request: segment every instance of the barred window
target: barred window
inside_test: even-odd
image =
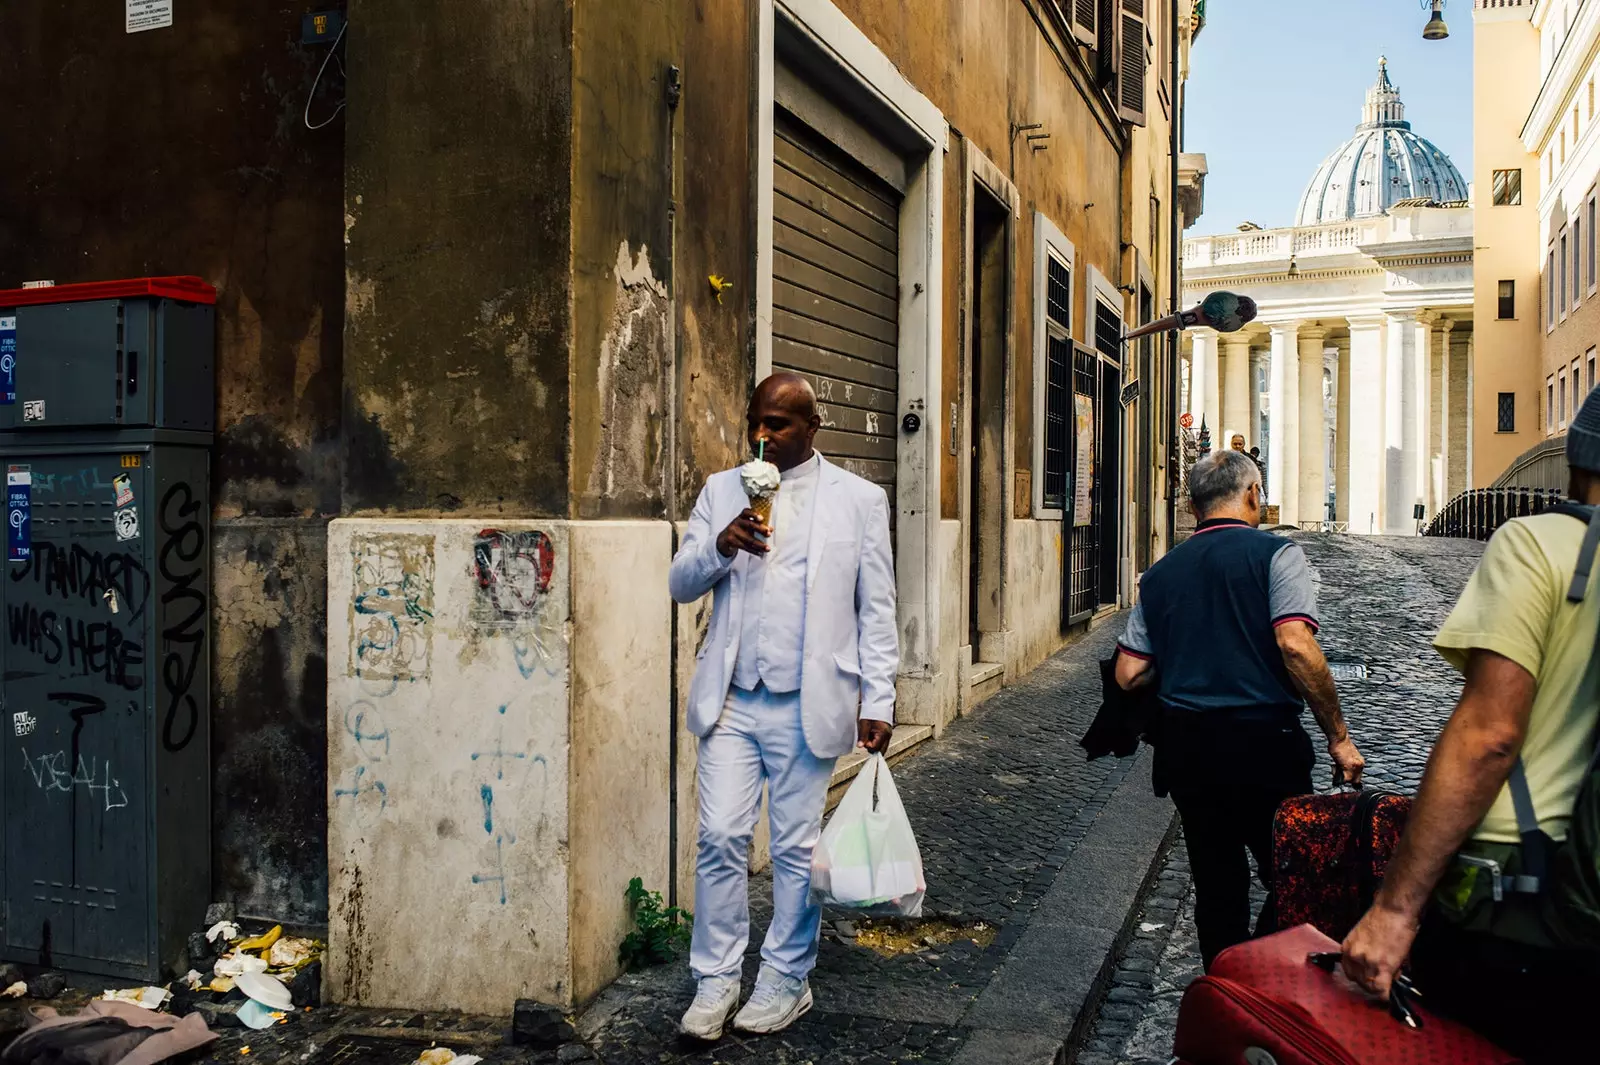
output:
[[[1072,345],[1068,338],[1070,330],[1071,284],[1070,268],[1053,254],[1046,253],[1046,278],[1045,411],[1042,504],[1045,509],[1065,509],[1070,468],[1069,451],[1071,410],[1070,385]]]
[[[1515,394],[1511,392],[1499,392],[1497,399],[1497,432],[1515,432]]]
[[[1117,310],[1101,300],[1095,300],[1094,340],[1097,351],[1121,365],[1122,327],[1121,317]]]

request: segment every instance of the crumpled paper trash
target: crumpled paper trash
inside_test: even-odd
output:
[[[169,991],[162,987],[149,986],[141,988],[106,990],[101,997],[105,1000],[124,1002],[152,1011],[160,1009],[171,996]]]
[[[246,972],[265,972],[269,966],[266,959],[236,951],[216,960],[214,968],[215,976],[236,978]]]
[[[276,941],[265,955],[269,966],[274,969],[297,967],[309,960],[318,952],[314,940],[287,936]]]
[[[240,933],[238,926],[232,921],[220,921],[215,924],[206,932],[206,940],[214,945],[220,942],[228,942],[238,937]]]
[[[0,992],[0,998],[14,999],[15,998],[21,998],[26,995],[28,991],[28,987],[26,981],[17,981]]]
[[[482,1060],[481,1056],[471,1055],[456,1055],[450,1048],[440,1047],[432,1047],[422,1052],[418,1057],[413,1065],[478,1065]]]

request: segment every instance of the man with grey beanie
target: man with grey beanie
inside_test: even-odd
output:
[[[1531,1064],[1595,1060],[1593,990],[1600,985],[1600,944],[1576,942],[1551,920],[1560,916],[1539,878],[1546,852],[1562,847],[1580,786],[1587,775],[1600,709],[1600,676],[1591,666],[1600,624],[1600,592],[1588,589],[1594,544],[1584,545],[1589,511],[1565,506],[1555,511],[1511,520],[1497,530],[1433,646],[1466,677],[1463,692],[1431,755],[1407,829],[1371,908],[1343,944],[1345,972],[1374,994],[1386,994],[1408,954],[1413,975],[1428,1004],[1478,1030]],[[1576,504],[1600,505],[1600,396],[1591,391],[1568,431],[1569,495]]]

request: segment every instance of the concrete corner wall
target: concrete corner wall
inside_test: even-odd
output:
[[[665,593],[672,550],[672,526],[660,521],[576,522],[567,526],[571,551],[571,647],[570,846],[571,1000],[585,1001],[618,975],[617,947],[632,926],[625,895],[630,878],[639,876],[648,890],[669,891],[670,837],[672,602]]]
[[[670,875],[671,605],[665,593],[672,531],[665,522],[509,522],[342,519],[331,524],[329,538],[328,790],[330,911],[327,992],[333,1002],[502,1014],[520,997],[566,1006],[590,997],[618,974],[617,949],[631,925],[624,892],[632,876],[665,893]]]
[[[487,530],[481,522],[339,520],[329,526],[328,776],[330,924],[326,974],[328,998],[342,1003],[505,1013],[519,996],[564,1003],[571,999],[567,898],[570,666],[571,540],[560,523],[506,523]]]

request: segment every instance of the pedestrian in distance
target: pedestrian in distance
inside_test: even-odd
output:
[[[1374,994],[1386,995],[1409,954],[1412,977],[1425,1002],[1534,1064],[1598,1060],[1593,998],[1600,981],[1600,942],[1593,905],[1569,909],[1568,874],[1584,884],[1590,903],[1599,871],[1592,823],[1595,738],[1600,708],[1600,656],[1596,655],[1600,594],[1591,589],[1595,546],[1589,507],[1600,503],[1600,391],[1590,393],[1567,432],[1568,494],[1579,506],[1511,520],[1495,532],[1455,607],[1434,639],[1434,648],[1465,676],[1463,691],[1430,757],[1405,831],[1372,906],[1343,943],[1343,965],[1347,975]]]
[[[895,582],[885,490],[828,462],[812,446],[820,423],[813,387],[799,375],[778,372],[758,384],[747,411],[747,439],[755,460],[707,479],[670,570],[670,594],[681,604],[713,594],[711,619],[688,696],[687,726],[698,739],[699,834],[690,965],[698,990],[681,1023],[682,1032],[705,1040],[719,1039],[730,1016],[736,1028],[753,1033],[777,1032],[812,1008],[809,979],[818,951],[822,908],[811,899],[811,868],[834,762],[859,744],[875,754],[887,752],[892,734],[898,655]],[[767,784],[773,872],[773,912],[755,988],[740,1010],[742,960],[749,937],[748,858],[763,782]]]
[[[1155,684],[1162,714],[1156,731],[1154,779],[1157,794],[1171,794],[1180,815],[1193,876],[1198,939],[1206,968],[1223,949],[1250,938],[1249,857],[1269,895],[1255,926],[1256,936],[1276,931],[1271,848],[1274,811],[1285,798],[1310,793],[1314,752],[1300,718],[1308,706],[1326,739],[1338,781],[1359,785],[1365,763],[1346,729],[1331,673],[1318,643],[1315,588],[1304,552],[1294,541],[1260,530],[1261,477],[1253,460],[1236,447],[1199,460],[1188,476],[1197,526],[1195,534],[1153,565],[1140,580],[1140,598],[1117,645],[1116,681],[1124,690]]]

